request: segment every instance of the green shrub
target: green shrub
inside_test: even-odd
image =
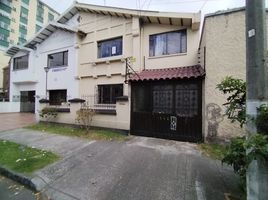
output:
[[[244,137],[240,137],[232,139],[231,142],[223,159],[222,162],[232,166],[234,170],[234,172],[238,174],[240,177],[241,182],[244,190],[245,192],[246,182],[246,173],[249,165],[253,160],[262,159],[268,161],[268,136],[259,134],[256,134],[251,136],[247,139]]]
[[[39,116],[47,121],[49,121],[57,117],[58,113],[56,108],[52,107],[47,107],[43,108],[39,113]]]
[[[218,84],[216,88],[220,90],[223,94],[227,94],[229,95],[227,98],[227,102],[222,105],[226,106],[226,113],[225,113],[229,119],[233,122],[237,121],[238,122],[239,122],[241,127],[245,124],[246,120],[246,82],[241,79],[237,79],[230,76],[226,76],[222,82]]]
[[[90,130],[91,125],[93,118],[95,114],[95,110],[90,108],[85,108],[81,109],[76,112],[77,116],[76,119],[76,123],[81,124],[83,128],[85,128],[87,132]]]
[[[266,105],[262,105],[257,109],[258,113],[256,120],[256,125],[258,132],[259,133],[263,134],[268,135],[268,106]]]

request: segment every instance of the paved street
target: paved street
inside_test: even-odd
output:
[[[138,137],[133,137],[131,140],[122,142],[110,141],[87,141],[83,140],[24,129],[19,129],[0,133],[0,138],[14,141],[39,148],[49,149],[57,153],[62,156],[62,160],[43,169],[35,173],[33,180],[40,189],[54,199],[65,200],[81,199],[82,200],[145,200],[149,199],[160,200],[223,200],[228,193],[239,195],[237,184],[237,178],[233,173],[231,168],[221,164],[221,162],[212,160],[202,155],[195,144],[150,138]]]
[[[23,186],[18,184],[13,181],[1,176],[0,177],[0,199],[3,200],[34,200],[36,199],[34,193]]]
[[[35,123],[36,122],[35,115],[36,114],[28,113],[0,113],[0,131],[9,130],[23,127],[28,126]]]

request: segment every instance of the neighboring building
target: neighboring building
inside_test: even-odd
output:
[[[11,77],[10,100],[17,101],[17,96],[25,94],[29,96],[35,96],[35,112],[37,113],[43,106],[39,104],[39,100],[46,97],[45,81],[47,77],[43,67],[49,67],[47,88],[50,104],[58,104],[57,108],[69,106],[62,102],[79,97],[86,100],[85,105],[96,110],[96,115],[93,119],[93,126],[129,130],[134,134],[191,141],[198,141],[202,139],[202,81],[205,74],[203,69],[198,64],[198,48],[200,21],[200,13],[175,13],[151,11],[144,11],[83,4],[77,2],[60,17],[56,23],[51,23],[45,27],[32,39],[27,42],[23,47],[14,46],[7,49],[7,54],[13,56],[11,63]],[[54,121],[65,123],[75,123],[76,112],[71,102],[70,113],[60,114]]]
[[[226,76],[232,76],[235,78],[246,80],[246,49],[245,26],[245,8],[237,8],[229,10],[216,12],[205,16],[200,44],[200,55],[201,59],[200,62],[206,71],[204,100],[203,105],[205,109],[203,118],[205,119],[204,130],[207,138],[212,138],[228,139],[245,133],[244,129],[241,129],[238,123],[231,123],[229,119],[225,116],[223,116],[225,112],[225,108],[223,105],[226,101],[227,96],[222,94],[216,87]]]
[[[0,66],[1,72],[4,67],[8,65],[10,57],[4,55],[5,50],[11,45],[22,45],[28,40],[37,32],[41,29],[44,24],[57,18],[60,15],[53,9],[39,0],[1,0],[0,3]],[[0,88],[3,88],[2,84],[3,80],[3,75],[4,74],[0,73]]]
[[[9,99],[9,95],[10,79],[10,68],[11,67],[7,66],[3,68],[3,99],[6,101],[10,100]]]
[[[20,107],[20,112],[33,112],[38,113],[39,107],[38,101],[43,98],[47,98],[48,95],[53,105],[61,105],[62,102],[67,102],[67,99],[77,97],[79,96],[78,81],[75,77],[77,76],[77,50],[76,46],[77,34],[77,30],[68,26],[53,22],[51,22],[39,31],[34,38],[25,44],[26,47],[11,46],[6,52],[10,55],[14,55],[10,65],[11,69],[10,74],[10,101],[15,102],[21,102]],[[45,68],[50,67],[46,75]]]

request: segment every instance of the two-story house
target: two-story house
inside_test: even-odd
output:
[[[77,69],[77,53],[76,42],[78,35],[79,37],[78,30],[67,25],[52,22],[43,28],[30,40],[22,47],[20,46],[13,46],[8,49],[6,53],[12,57],[10,70],[10,101],[20,101],[20,112],[33,112],[38,113],[39,107],[38,100],[49,97],[51,105],[59,105],[63,102],[67,102],[67,98],[73,98],[78,96],[78,80],[76,79]]]
[[[200,20],[200,13],[179,13],[135,10],[76,3],[58,19],[56,24],[47,26],[23,47],[12,47],[6,52],[13,56],[12,66],[16,63],[16,59],[23,51],[30,55],[28,68],[24,73],[30,74],[33,70],[35,75],[30,76],[30,80],[18,80],[19,74],[23,72],[12,69],[11,74],[11,98],[26,90],[23,86],[36,85],[29,90],[35,91],[35,101],[37,105],[37,98],[45,97],[47,89],[50,102],[55,98],[61,101],[78,97],[86,100],[86,105],[95,109],[97,114],[93,118],[93,126],[129,130],[133,134],[190,141],[202,140],[202,79],[205,74],[203,69],[198,64],[198,47]],[[47,80],[44,67],[48,67]],[[65,117],[56,121],[64,123]],[[66,53],[69,58],[64,58]],[[68,66],[64,63],[68,60]],[[71,118],[75,118],[71,112]],[[62,64],[57,66],[58,61]],[[57,97],[54,97],[54,90]]]

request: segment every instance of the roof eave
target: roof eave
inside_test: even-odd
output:
[[[152,11],[142,10],[138,10],[123,8],[113,7],[94,5],[78,3],[75,3],[65,12],[59,17],[57,21],[60,23],[64,23],[70,19],[72,17],[80,10],[85,12],[89,12],[103,14],[111,15],[111,13],[121,17],[128,18],[137,17],[142,18],[147,17],[151,17],[173,19],[186,19],[191,21],[190,26],[193,30],[198,30],[200,27],[201,18],[201,14],[200,12],[196,13],[184,13],[168,12]]]
[[[25,51],[29,52],[32,50],[30,49],[22,46],[12,45],[14,46],[10,46],[5,52],[5,54],[12,57],[20,51]]]

